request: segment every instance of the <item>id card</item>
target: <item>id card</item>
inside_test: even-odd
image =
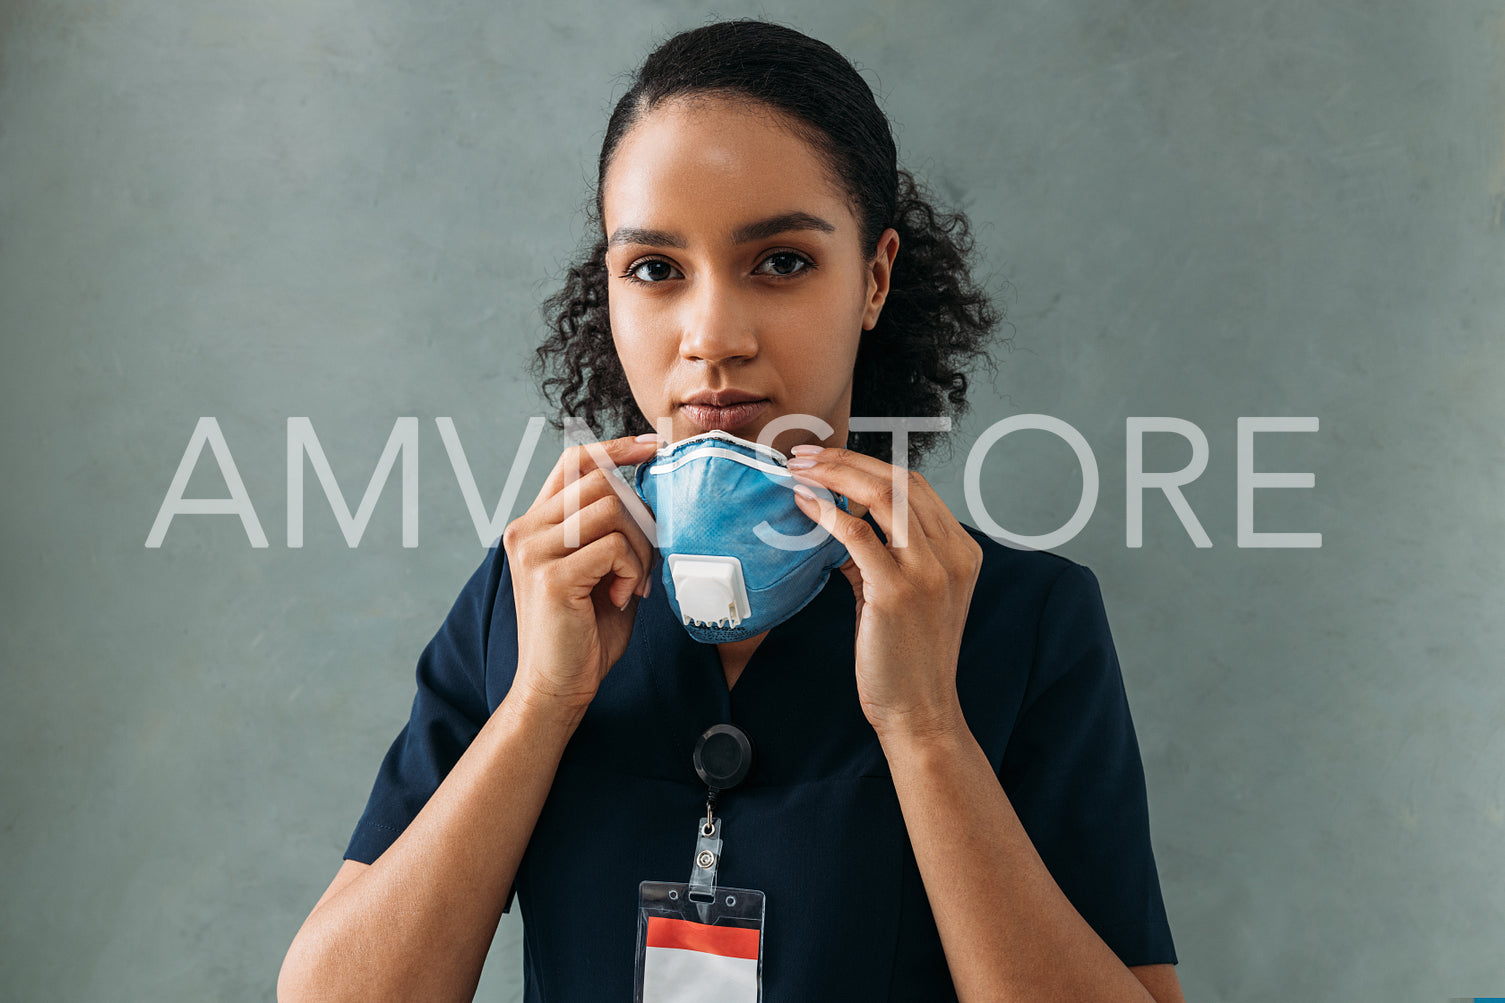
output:
[[[645,881],[640,884],[634,1003],[757,1003],[761,1002],[762,938],[765,896],[759,890],[717,887],[710,901],[692,901],[689,884]]]

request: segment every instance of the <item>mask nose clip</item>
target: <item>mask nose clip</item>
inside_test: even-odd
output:
[[[667,559],[684,625],[728,628],[738,626],[751,612],[741,563],[736,557],[716,555],[670,554]]]

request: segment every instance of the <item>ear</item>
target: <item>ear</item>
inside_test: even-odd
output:
[[[864,330],[872,330],[876,325],[889,290],[893,264],[899,245],[899,237],[895,229],[888,228],[879,236],[874,256],[866,268],[866,287],[865,306],[862,326]]]

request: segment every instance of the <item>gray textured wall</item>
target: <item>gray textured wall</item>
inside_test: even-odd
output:
[[[5,426],[3,676],[0,734],[0,997],[31,1001],[269,999],[286,944],[337,866],[382,754],[407,715],[414,661],[482,553],[433,419],[453,416],[487,504],[495,504],[528,415],[542,412],[522,365],[541,328],[537,310],[582,233],[581,205],[609,105],[657,36],[703,22],[707,11],[681,2],[532,2],[9,0],[0,6],[0,400]],[[1060,550],[1100,574],[1146,759],[1157,854],[1190,999],[1414,1001],[1505,990],[1505,730],[1502,468],[1505,464],[1505,6],[1484,0],[1079,0],[909,5],[886,1],[718,9],[781,18],[833,44],[863,68],[895,123],[903,158],[976,223],[989,285],[1008,295],[1015,345],[935,479],[960,511],[964,449],[992,422],[1019,411],[1056,415],[1082,431],[1101,465],[1101,500],[1087,529]],[[306,546],[286,546],[285,421],[309,415],[353,506],[397,417],[420,418],[420,546],[403,548],[395,475],[358,549],[348,549],[311,475]],[[1162,499],[1147,497],[1143,548],[1125,546],[1125,419],[1180,416],[1207,432],[1211,462],[1186,494],[1215,545],[1196,549]],[[179,517],[158,550],[143,544],[199,416],[216,416],[271,544],[254,550],[234,517]],[[1074,507],[1080,480],[1064,445],[1035,432],[1006,440],[992,455],[982,489],[999,519],[1020,532],[1046,532]],[[1256,529],[1323,533],[1321,549],[1239,549],[1236,534],[1236,419],[1242,415],[1318,416],[1319,432],[1260,437],[1260,469],[1314,472],[1315,489],[1259,492]],[[506,918],[481,998],[517,998],[521,928]],[[1190,450],[1164,435],[1146,450],[1152,468],[1176,469]],[[188,493],[224,495],[206,455]],[[530,500],[548,463],[540,451],[521,496]]]

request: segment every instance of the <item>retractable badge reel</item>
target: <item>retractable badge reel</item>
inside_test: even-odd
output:
[[[687,882],[644,881],[640,885],[634,1003],[665,1003],[669,1001],[714,999],[724,1003],[757,1003],[761,1000],[762,940],[765,895],[759,890],[718,886],[717,873],[724,851],[723,820],[715,814],[721,795],[744,781],[752,764],[752,745],[746,734],[731,724],[718,724],[701,735],[692,754],[695,771],[707,787],[705,816],[696,820],[696,839]]]

